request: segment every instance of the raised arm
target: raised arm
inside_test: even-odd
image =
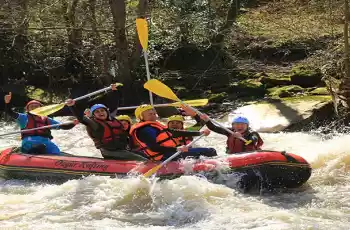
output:
[[[70,109],[74,117],[75,116],[78,120],[78,121],[86,126],[90,127],[92,130],[96,130],[99,128],[99,124],[88,117],[83,114],[85,113],[78,111],[78,110],[75,105],[75,101],[72,99],[68,99],[66,102],[67,105]]]
[[[13,111],[11,107],[11,103],[10,103],[12,98],[12,94],[13,93],[9,92],[10,93],[4,96],[5,108],[5,112],[13,119],[18,119],[19,115],[19,113]]]
[[[169,131],[173,136],[173,137],[177,138],[175,137],[188,137],[199,136],[203,134],[207,136],[208,134],[209,136],[210,132],[208,129],[201,131],[193,131],[179,130],[169,129]]]

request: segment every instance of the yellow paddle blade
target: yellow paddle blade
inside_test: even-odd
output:
[[[148,47],[148,27],[146,19],[138,18],[137,17],[136,22],[137,31],[140,43],[143,48],[144,51],[147,51]]]
[[[196,99],[194,100],[187,100],[182,102],[186,104],[194,107],[199,106],[204,106],[208,104],[208,99]],[[181,102],[177,102],[170,104],[171,106],[180,107],[182,105]]]
[[[40,116],[47,116],[60,110],[65,106],[65,103],[60,103],[62,104],[56,104],[40,107],[34,110],[30,111],[30,113]]]
[[[143,175],[145,177],[150,177],[158,171],[162,166],[162,164],[160,164],[152,168]]]
[[[115,87],[122,86],[124,85],[121,83],[115,83],[113,84],[117,86]]]
[[[250,145],[248,144],[252,143],[252,140],[249,140],[245,142],[245,145]]]
[[[144,84],[144,88],[159,96],[170,99],[171,100],[177,101],[181,101],[170,88],[163,83],[159,81],[156,79],[152,79],[150,80],[149,80]]]

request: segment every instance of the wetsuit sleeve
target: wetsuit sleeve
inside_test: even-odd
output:
[[[175,137],[187,137],[200,136],[201,134],[201,132],[197,131],[189,131],[179,130],[169,129],[169,131],[173,136],[173,137],[177,138]]]
[[[205,121],[201,120],[199,115],[197,113],[193,118],[195,119],[197,123],[194,125],[187,128],[186,129],[186,130],[191,131],[199,131],[206,123]]]
[[[95,131],[99,129],[100,127],[100,125],[96,122],[86,116],[82,113],[80,112],[79,114],[78,108],[77,110],[76,106],[71,106],[70,109],[72,113],[78,120],[78,121],[86,126],[90,127],[91,129]]]
[[[5,111],[11,118],[16,120],[16,121],[20,127],[22,129],[26,127],[28,120],[27,114],[14,112],[11,108],[10,104],[6,104],[8,105],[5,105]]]
[[[109,105],[110,112],[112,117],[117,116],[115,115],[119,112],[117,110],[119,106],[121,95],[120,90],[121,92],[121,88],[120,87],[115,91],[113,91],[107,96],[105,105]]]
[[[175,148],[171,147],[167,147],[161,146],[157,143],[156,142],[156,137],[158,134],[158,130],[154,128],[150,127],[146,127],[139,129],[136,134],[139,140],[146,144],[149,148],[152,151],[156,152],[160,152],[164,154],[169,153],[174,153],[178,150]]]
[[[208,128],[208,129],[212,130],[212,131],[217,133],[220,134],[227,136],[228,136],[232,135],[224,129],[218,126],[217,126],[210,121],[209,120],[206,124]]]
[[[48,118],[49,124],[50,125],[54,125],[59,124],[61,123],[51,118]],[[55,128],[59,129],[59,125],[58,127]]]
[[[11,108],[10,104],[5,104],[5,112],[13,119],[18,119],[19,115],[19,113],[13,111]]]
[[[26,126],[28,121],[28,117],[27,114],[19,113],[18,114],[18,119],[17,117],[16,121],[19,125],[21,129],[24,129]]]
[[[74,122],[73,124],[68,124],[59,126],[60,128],[60,129],[64,130],[68,130],[74,128],[75,126]]]
[[[250,136],[251,136],[250,138],[253,142],[256,147],[260,148],[264,143],[262,139],[258,133],[256,132],[252,132]]]

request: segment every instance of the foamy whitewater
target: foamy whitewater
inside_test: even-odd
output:
[[[158,181],[152,188],[152,184],[139,178],[113,179],[107,177],[93,176],[78,180],[72,180],[60,185],[14,180],[0,180],[0,229],[101,229],[149,229],[153,230],[176,229],[230,230],[237,229],[271,230],[294,229],[350,229],[350,135],[335,135],[327,138],[311,133],[286,133],[266,134],[262,133],[265,144],[264,149],[273,150],[285,150],[302,156],[312,164],[313,170],[312,176],[306,185],[298,189],[281,193],[256,195],[242,194],[233,188],[222,185],[213,184],[198,176],[184,176],[174,180]],[[84,127],[80,125],[72,131],[53,131],[54,139],[63,151],[79,155],[100,156],[85,133]],[[215,147],[220,155],[224,154],[226,138],[217,134],[213,134],[200,141],[197,145]],[[19,134],[0,139],[0,149],[19,144]],[[13,123],[9,124],[0,123],[1,133],[10,132],[17,128]]]

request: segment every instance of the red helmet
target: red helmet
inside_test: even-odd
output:
[[[32,100],[28,102],[25,107],[26,111],[28,111],[28,106],[34,104],[40,104],[38,105],[42,106],[42,102],[41,104],[40,102],[35,100]]]

